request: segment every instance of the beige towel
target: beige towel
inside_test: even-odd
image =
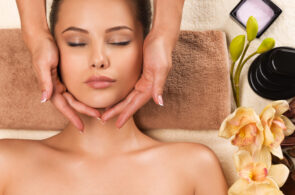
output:
[[[20,29],[0,29],[0,98],[0,128],[9,129],[44,129],[56,130],[60,129],[66,125],[68,121],[50,102],[43,104],[40,103],[41,97],[41,93],[39,87],[37,78],[34,73],[31,61],[31,56],[23,41]]]
[[[189,129],[193,130],[210,129],[218,129],[225,117],[230,113],[231,101],[231,96],[229,74],[228,56],[225,33],[221,31],[213,31],[181,31],[179,39],[173,53],[173,67],[167,79],[163,95],[164,107],[156,106],[152,101],[148,102],[145,106],[136,113],[135,120],[139,127],[144,129],[169,128]]]
[[[191,129],[218,129],[222,121],[230,112],[230,93],[229,72],[225,33],[221,31],[181,31],[179,40],[173,53],[173,67],[168,76],[164,91],[163,97],[165,106],[161,107],[155,104],[152,100],[148,103],[135,114],[135,119],[136,123],[140,129],[172,128]],[[64,128],[68,121],[54,106],[50,101],[44,104],[40,103],[41,94],[39,88],[37,79],[33,71],[30,55],[22,39],[20,29],[1,29],[0,32],[0,102],[0,128],[10,129],[31,129],[58,130]]]

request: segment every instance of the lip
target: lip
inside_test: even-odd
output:
[[[98,89],[105,88],[111,86],[113,82],[117,81],[113,79],[105,76],[92,76],[88,78],[85,82],[87,85],[93,88]]]

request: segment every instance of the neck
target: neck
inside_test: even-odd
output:
[[[99,120],[95,118],[79,113],[79,115],[84,124],[84,133],[80,133],[78,129],[71,123],[70,123],[64,128],[62,132],[57,135],[52,137],[51,141],[70,151],[85,153],[97,156],[107,156],[134,151],[143,147],[148,144],[155,143],[155,140],[152,139],[144,134],[139,130],[134,122],[134,118],[132,117],[126,122],[122,128],[118,129],[115,124],[118,118],[118,116],[112,118],[105,122],[104,124]]]

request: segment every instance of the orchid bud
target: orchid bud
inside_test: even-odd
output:
[[[244,48],[245,40],[245,35],[241,35],[237,36],[231,41],[230,46],[229,48],[231,57],[233,62],[236,62],[239,58]]]
[[[265,52],[271,49],[275,46],[275,40],[272,38],[265,38],[261,44],[260,45],[256,52],[260,54]]]
[[[246,26],[247,35],[247,39],[249,42],[255,39],[257,35],[258,31],[258,24],[256,19],[254,18],[256,17],[250,16],[248,19]]]

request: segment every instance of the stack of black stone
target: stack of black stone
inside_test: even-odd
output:
[[[269,99],[274,100],[287,99],[291,98],[295,96],[295,48],[287,47],[276,47],[260,55],[254,60],[250,66],[248,73],[248,80],[251,87],[259,96]]]

